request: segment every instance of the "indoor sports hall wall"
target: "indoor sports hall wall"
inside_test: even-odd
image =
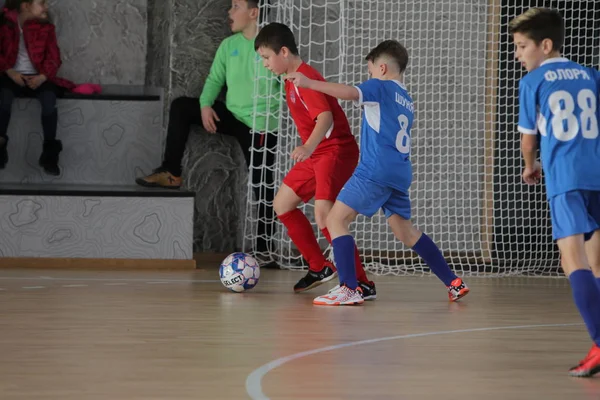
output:
[[[129,84],[140,85],[144,83],[147,45],[147,0],[49,0],[49,6],[51,15],[56,26],[63,62],[60,72],[64,76],[77,82],[95,82],[103,84]]]
[[[60,70],[60,75],[78,83],[90,82],[104,84],[143,84],[145,76],[145,62],[147,47],[147,0],[49,0],[50,15],[56,26],[63,64]],[[4,6],[5,0],[0,0],[0,7]]]

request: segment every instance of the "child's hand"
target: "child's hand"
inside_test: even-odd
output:
[[[23,87],[27,84],[26,83],[23,75],[13,69],[6,70],[6,74],[18,85],[22,87]]]
[[[314,150],[305,145],[303,145],[295,148],[292,153],[291,157],[294,161],[299,162],[305,161],[307,159],[311,156]]]
[[[533,185],[539,183],[541,178],[541,172],[542,168],[540,163],[536,161],[533,167],[531,168],[525,168],[523,171],[522,175],[524,182],[528,184],[529,185]]]
[[[35,90],[47,80],[46,76],[42,74],[38,75],[32,76],[24,76],[23,78],[27,86],[33,90]]]
[[[216,133],[217,129],[215,120],[220,121],[219,117],[212,107],[206,106],[207,107],[202,107],[201,112],[201,116],[204,129],[210,133]]]
[[[297,72],[293,72],[286,75],[285,79],[289,81],[295,85],[297,87],[304,88],[308,88],[309,83],[310,85],[311,80],[301,73]]]

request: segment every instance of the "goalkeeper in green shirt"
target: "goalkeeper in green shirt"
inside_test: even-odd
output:
[[[262,0],[233,0],[229,12],[229,21],[233,35],[223,40],[218,49],[199,99],[190,97],[181,97],[174,100],[170,106],[166,145],[162,165],[150,175],[136,180],[142,186],[160,187],[178,189],[182,183],[181,175],[182,171],[181,163],[192,124],[201,125],[210,133],[218,133],[230,135],[237,139],[245,156],[249,168],[251,148],[264,149],[254,154],[251,178],[256,196],[265,200],[261,203],[259,212],[258,241],[256,251],[266,251],[268,243],[272,235],[273,217],[272,203],[274,194],[273,183],[273,166],[275,159],[276,133],[281,95],[280,81],[257,61],[257,55],[254,49],[254,40],[258,30],[259,6]],[[226,103],[216,100],[224,85],[227,86]],[[256,113],[253,113],[256,101]],[[258,68],[258,82],[256,77]]]

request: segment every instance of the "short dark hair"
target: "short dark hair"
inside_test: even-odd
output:
[[[261,47],[269,48],[277,54],[281,51],[282,47],[287,47],[293,55],[299,55],[294,35],[291,30],[284,24],[275,22],[266,25],[262,28],[255,39],[254,46],[256,51]]]
[[[367,62],[368,61],[374,62],[378,59],[383,56],[387,56],[393,59],[395,63],[396,63],[400,73],[402,73],[406,70],[408,63],[409,57],[407,49],[401,44],[395,40],[385,40],[369,52],[369,53],[366,57]]]
[[[34,0],[6,0],[5,5],[4,7],[9,10],[14,10],[19,11],[21,6],[21,4],[29,3],[30,4],[34,2]]]
[[[270,0],[246,0],[249,9],[256,8],[260,9],[259,10],[259,22],[263,21],[267,18],[270,13],[270,4],[271,6]]]
[[[4,7],[6,10],[20,12],[21,4],[32,4],[35,0],[6,0]],[[12,27],[13,23],[7,20],[4,14],[0,8],[0,25],[8,25]],[[46,19],[41,19],[37,21],[43,24],[52,23],[51,17],[49,12]]]
[[[538,45],[545,39],[552,40],[554,51],[560,51],[564,43],[565,34],[564,21],[561,15],[557,10],[545,8],[530,8],[529,10],[515,18],[509,23],[509,32],[511,36],[516,33],[520,33],[526,36]]]

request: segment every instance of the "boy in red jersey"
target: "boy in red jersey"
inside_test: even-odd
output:
[[[294,287],[295,292],[306,291],[332,279],[336,276],[335,268],[332,263],[326,260],[317,242],[310,223],[306,217],[297,207],[302,202],[307,202],[315,197],[315,218],[319,228],[331,244],[331,239],[326,227],[326,219],[340,191],[353,172],[358,162],[359,153],[357,144],[351,132],[346,116],[335,98],[318,92],[294,86],[291,82],[286,81],[285,86],[287,104],[291,115],[296,125],[303,144],[292,151],[292,158],[296,163],[288,173],[274,199],[274,209],[278,217],[288,230],[288,234],[309,265],[309,271]],[[299,55],[294,35],[286,25],[278,23],[271,23],[262,28],[255,40],[255,48],[262,58],[266,68],[278,75],[299,71],[312,79],[325,81],[319,72],[302,61]],[[368,280],[355,247],[356,268],[359,284],[365,300],[376,298],[375,285]]]

